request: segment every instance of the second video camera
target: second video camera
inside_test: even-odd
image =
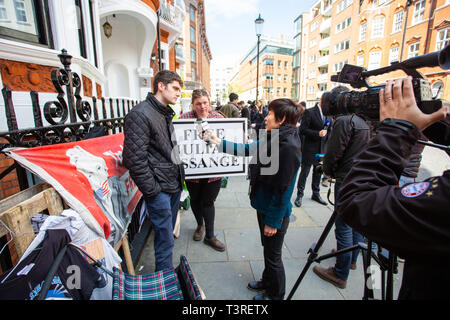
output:
[[[421,73],[416,70],[418,68],[439,66],[445,70],[450,69],[450,45],[448,45],[440,51],[439,51],[411,58],[404,61],[394,63],[390,66],[368,71],[362,67],[346,64],[341,71],[336,75],[331,76],[331,81],[350,84],[355,89],[367,88],[367,90],[361,91],[337,92],[324,92],[322,96],[321,104],[324,115],[335,116],[355,113],[363,116],[366,120],[373,121],[379,120],[379,93],[380,89],[384,88],[384,85],[374,86],[370,86],[366,79],[369,77],[386,73],[397,70],[402,70],[408,75],[413,76],[413,86],[417,104],[420,109],[425,113],[429,114],[438,110],[445,104],[450,105],[450,103],[433,97],[430,83]]]

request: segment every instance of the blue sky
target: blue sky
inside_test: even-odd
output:
[[[213,59],[212,64],[231,66],[233,62],[242,58],[251,48],[256,42],[256,37],[254,25],[254,21],[260,13],[264,21],[263,34],[268,36],[279,37],[283,34],[286,39],[293,39],[294,33],[294,20],[303,12],[308,11],[317,0],[205,0],[205,6],[206,28],[208,40],[212,53]]]

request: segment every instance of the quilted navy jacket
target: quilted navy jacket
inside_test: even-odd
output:
[[[126,116],[124,122],[124,135],[123,164],[129,171],[130,175],[140,190],[147,199],[151,199],[162,191],[168,193],[174,193],[181,190],[184,179],[184,168],[177,152],[173,152],[177,144],[172,123],[174,112],[170,107],[162,105],[150,92],[146,99],[134,107]]]

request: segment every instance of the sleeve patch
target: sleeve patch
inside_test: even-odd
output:
[[[418,182],[420,183],[415,183],[404,186],[401,190],[401,194],[406,197],[409,198],[414,198],[419,196],[426,192],[429,188],[431,183],[427,182]]]

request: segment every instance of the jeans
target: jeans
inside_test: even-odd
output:
[[[319,186],[321,178],[321,173],[317,173],[315,169],[318,167],[311,164],[305,164],[303,161],[301,165],[301,170],[299,176],[297,184],[297,197],[303,198],[306,181],[312,166],[313,168],[312,182],[311,186],[312,188],[313,194],[319,195],[320,193],[320,186]]]
[[[338,251],[358,244],[360,242],[364,242],[364,237],[349,226],[337,215],[335,222],[335,233],[337,244],[337,249]],[[336,263],[333,269],[335,274],[341,279],[345,281],[348,279],[350,268],[350,264],[356,264],[359,253],[359,249],[352,250],[353,251],[341,254],[336,256]],[[339,191],[342,181],[337,180],[335,186],[335,201],[337,201]]]
[[[169,268],[173,268],[172,256],[172,252],[174,245],[174,240],[173,231],[176,221],[181,193],[181,191],[172,194],[161,192],[156,196],[151,199],[146,199],[146,204],[150,219],[153,225],[154,233],[155,266],[155,272]]]
[[[270,237],[264,236],[264,221],[265,215],[258,212],[257,215],[258,221],[264,253],[264,269],[262,277],[262,281],[266,289],[266,293],[274,300],[281,300],[284,298],[285,292],[286,279],[284,266],[282,260],[282,250],[284,238],[289,224],[289,217],[284,217],[281,225],[281,229],[278,229],[276,234]]]

